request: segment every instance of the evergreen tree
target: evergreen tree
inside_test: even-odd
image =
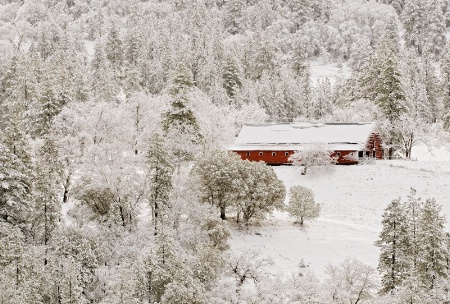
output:
[[[426,50],[432,54],[439,56],[442,52],[444,48],[446,41],[446,26],[444,16],[442,9],[442,2],[439,0],[428,0],[426,3],[426,9],[427,25],[425,38],[424,45],[424,50]]]
[[[15,224],[24,224],[27,215],[31,210],[32,205],[31,200],[32,186],[33,172],[30,168],[30,165],[17,155],[12,152],[8,147],[0,142],[0,218],[4,221]]]
[[[150,187],[148,195],[148,199],[152,210],[152,217],[154,228],[154,233],[156,236],[163,225],[168,225],[167,221],[168,221],[167,217],[170,205],[169,196],[172,189],[172,183],[173,167],[169,158],[169,154],[165,151],[161,137],[156,133],[152,138],[150,146],[147,155],[147,164],[149,172],[149,177]]]
[[[405,4],[404,9],[402,15],[402,19],[405,31],[405,39],[406,45],[413,48],[420,54],[422,54],[424,46],[424,41],[426,41],[427,21],[428,14],[426,4],[427,0],[405,0]]]
[[[200,128],[191,106],[190,95],[194,86],[191,73],[184,64],[179,64],[174,77],[168,91],[171,99],[170,107],[163,115],[162,125],[168,139],[168,143],[173,154],[178,160],[191,160],[197,151],[202,140],[202,136],[200,132]]]
[[[117,100],[117,95],[119,91],[114,75],[114,70],[110,66],[108,62],[103,48],[100,42],[97,41],[95,49],[94,57],[91,63],[91,88],[97,101],[110,102]]]
[[[409,254],[412,261],[412,267],[410,272],[410,276],[416,276],[417,272],[417,264],[419,245],[421,241],[419,237],[419,219],[422,213],[422,203],[420,198],[416,198],[416,190],[413,188],[411,188],[411,192],[408,196],[408,200],[404,203],[405,213],[408,227],[408,231],[410,243]]]
[[[383,227],[378,240],[375,245],[379,247],[381,251],[378,265],[378,269],[382,277],[381,281],[382,285],[381,292],[386,294],[389,293],[394,294],[397,289],[403,284],[411,268],[411,262],[409,252],[411,245],[408,230],[408,223],[407,218],[399,198],[391,202],[385,210],[382,222]]]
[[[50,136],[45,136],[42,145],[37,154],[37,178],[34,184],[34,205],[32,217],[35,242],[47,246],[53,231],[57,226],[60,220],[62,199],[61,194],[63,193],[62,182],[62,166],[58,154],[58,149],[55,140]]]
[[[114,23],[109,30],[106,41],[105,45],[105,49],[106,57],[112,66],[115,73],[116,77],[120,78],[121,74],[121,69],[123,65],[124,56],[123,53],[123,45],[122,41],[119,36],[119,33],[117,28]]]
[[[275,43],[272,38],[265,33],[257,32],[249,41],[246,47],[246,64],[247,64],[245,73],[247,77],[253,80],[260,80],[263,76],[265,74],[272,76],[278,75],[278,68],[279,68],[276,55],[277,51],[277,47]]]
[[[242,86],[241,75],[236,59],[231,56],[227,56],[224,63],[223,68],[223,76],[222,74],[223,82],[223,86],[227,94],[230,99],[230,105],[232,100],[234,100],[238,92]]]
[[[230,34],[234,35],[240,33],[244,28],[243,20],[244,21],[243,15],[245,10],[245,4],[243,0],[229,0],[225,2],[224,11],[224,23],[225,27]]]
[[[404,8],[405,2],[404,0],[381,0],[380,2],[387,4],[390,4],[396,11],[399,16],[402,12]]]
[[[440,64],[441,70],[441,84],[443,103],[443,116],[444,128],[450,131],[450,44],[447,42],[443,56],[442,55]]]
[[[423,64],[424,80],[423,82],[425,86],[427,98],[427,106],[422,107],[428,111],[422,115],[425,123],[436,123],[438,117],[440,117],[439,98],[438,80],[436,74],[436,72],[431,59],[430,53],[424,51],[423,58]]]
[[[447,237],[444,230],[445,218],[440,215],[441,207],[436,203],[435,199],[427,199],[424,204],[423,209],[418,222],[418,238],[421,242],[418,242],[418,257],[417,262],[418,272],[421,284],[425,289],[432,290],[436,288],[439,280],[443,278],[447,278],[447,260],[449,253],[447,246]]]

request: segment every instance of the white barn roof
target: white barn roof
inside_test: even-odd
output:
[[[327,144],[341,150],[357,150],[364,147],[371,133],[375,131],[375,123],[321,123],[317,124],[303,123],[289,124],[244,125],[239,134],[232,150],[243,150],[272,149],[276,147],[279,149],[295,150],[302,146],[310,144]]]

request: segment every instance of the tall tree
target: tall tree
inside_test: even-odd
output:
[[[167,225],[168,218],[167,220],[170,204],[169,200],[170,198],[170,193],[172,189],[172,177],[174,169],[169,158],[169,154],[165,150],[162,138],[157,133],[152,137],[150,147],[147,154],[147,160],[146,160],[149,172],[149,184],[148,200],[150,204],[152,212],[152,219],[154,227],[154,234],[157,235],[162,226]]]
[[[411,267],[411,262],[409,254],[410,242],[407,220],[403,207],[399,199],[394,199],[387,207],[383,215],[382,225],[383,227],[379,237],[375,244],[379,247],[381,251],[378,265],[378,269],[382,277],[381,281],[382,285],[381,292],[386,293],[394,294],[396,290],[402,285],[406,278]]]
[[[228,55],[225,60],[223,67],[223,76],[222,74],[223,82],[223,86],[227,94],[230,99],[230,105],[235,98],[242,86],[241,73],[236,59],[232,55]]]
[[[447,42],[443,56],[442,55],[440,64],[441,72],[441,86],[443,101],[443,120],[445,129],[450,130],[450,43]]]
[[[193,90],[194,85],[191,72],[185,64],[181,63],[177,68],[171,84],[168,90],[170,99],[170,105],[168,110],[163,114],[162,123],[171,152],[179,161],[192,160],[202,141],[202,137],[197,119],[192,109],[190,94]]]
[[[59,158],[57,145],[55,139],[48,135],[44,137],[42,145],[38,151],[37,156],[37,177],[34,186],[34,199],[35,203],[32,217],[33,221],[34,231],[33,235],[37,244],[42,244],[47,247],[53,231],[57,226],[61,217],[61,209],[63,188],[62,171],[62,165]]]
[[[31,164],[16,154],[6,145],[0,142],[0,218],[4,221],[14,224],[21,224],[23,228],[27,228],[25,220],[27,216],[32,209],[32,199],[31,195],[32,191],[32,187],[33,173]]]
[[[445,219],[440,213],[442,207],[436,203],[435,199],[427,199],[423,206],[422,212],[418,222],[418,239],[420,240],[418,243],[418,260],[417,258],[418,273],[422,286],[426,289],[431,290],[435,289],[440,279],[447,278],[447,261],[449,254],[449,250],[447,246],[447,237],[444,229]]]

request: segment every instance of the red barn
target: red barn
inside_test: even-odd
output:
[[[316,144],[325,145],[332,151],[332,156],[336,158],[337,164],[357,164],[362,159],[383,159],[383,151],[381,138],[376,129],[375,123],[319,123],[315,124],[307,123],[295,123],[293,124],[278,124],[244,125],[241,130],[234,145],[230,150],[239,154],[242,159],[246,159],[252,161],[263,161],[271,165],[290,164],[289,156],[303,149],[307,146]]]

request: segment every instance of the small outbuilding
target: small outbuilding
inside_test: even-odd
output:
[[[331,156],[336,159],[336,164],[358,164],[361,160],[368,159],[383,159],[383,150],[381,137],[377,131],[375,123],[369,123],[322,123],[260,124],[244,125],[241,130],[236,140],[235,145],[229,149],[240,155],[242,159],[253,161],[263,161],[270,165],[274,165],[291,164],[289,157],[297,151],[301,151],[307,147],[313,145],[326,145],[327,149],[331,151]]]

